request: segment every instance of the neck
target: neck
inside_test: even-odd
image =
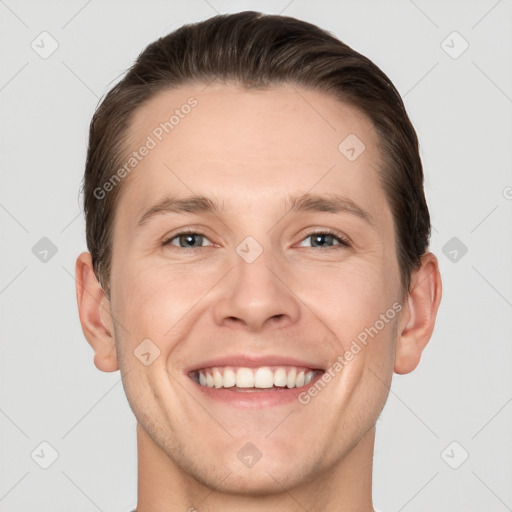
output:
[[[171,512],[178,511],[199,512],[204,509],[213,512],[262,512],[272,510],[287,512],[302,510],[321,510],[325,512],[373,512],[371,495],[372,485],[372,465],[375,436],[375,427],[371,428],[360,441],[343,459],[323,473],[315,475],[314,479],[297,486],[264,496],[260,495],[256,496],[245,493],[236,494],[222,492],[222,483],[215,489],[210,488],[180,468],[149,436],[141,425],[137,423],[138,469],[138,499],[137,512]]]

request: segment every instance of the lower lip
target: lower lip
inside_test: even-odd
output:
[[[242,408],[255,408],[259,409],[279,405],[287,404],[294,401],[298,401],[298,396],[315,384],[316,381],[321,378],[322,374],[318,373],[309,384],[296,388],[284,388],[268,390],[246,391],[235,391],[234,388],[219,388],[203,386],[191,379],[191,382],[207,397],[215,401],[223,402],[235,407]]]

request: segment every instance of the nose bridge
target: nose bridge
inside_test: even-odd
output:
[[[233,269],[227,282],[222,295],[216,305],[215,315],[217,323],[236,322],[243,324],[251,330],[256,331],[262,328],[266,323],[277,322],[276,325],[284,326],[285,324],[297,321],[299,314],[299,306],[297,299],[285,283],[286,275],[279,271],[281,267],[279,255],[272,252],[271,245],[267,239],[264,247],[255,237],[248,236],[239,243],[233,254]]]

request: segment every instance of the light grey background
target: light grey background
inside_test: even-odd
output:
[[[395,376],[387,405],[378,423],[374,475],[374,505],[383,512],[512,511],[512,371],[512,271],[512,0],[450,1],[237,1],[213,0],[136,2],[99,0],[48,2],[0,0],[0,185],[1,260],[0,271],[1,350],[0,357],[0,511],[128,511],[136,504],[136,467],[135,420],[125,398],[119,373],[103,374],[93,366],[93,352],[82,335],[75,301],[74,265],[76,257],[86,246],[78,192],[85,161],[88,125],[99,99],[116,81],[146,45],[184,23],[245,9],[296,16],[325,28],[381,66],[401,92],[420,139],[426,175],[426,191],[434,226],[431,249],[439,256],[445,291],[434,335],[416,372],[405,376]],[[43,236],[49,238],[58,250],[43,263],[31,250]],[[59,43],[57,50],[45,59],[35,52],[50,51],[52,41],[43,30]],[[58,459],[46,470],[39,466],[52,461],[52,448],[58,452]],[[44,258],[44,247],[36,246],[35,253]]]

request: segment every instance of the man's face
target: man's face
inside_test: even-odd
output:
[[[111,297],[118,359],[128,400],[143,429],[174,463],[197,480],[222,489],[261,492],[300,484],[333,469],[360,441],[367,439],[384,405],[393,369],[398,315],[388,313],[402,298],[392,215],[378,177],[380,160],[373,124],[354,109],[325,94],[287,85],[256,92],[216,83],[209,86],[193,85],[158,94],[138,111],[131,125],[129,151],[135,151],[151,138],[155,144],[128,177],[117,205],[113,239]],[[149,210],[171,198],[180,199],[201,195],[218,204],[218,210],[176,211],[164,208]],[[345,205],[338,213],[325,208],[291,209],[291,198],[306,195],[332,200],[336,196],[344,197]],[[193,96],[198,104],[180,111],[179,120],[168,133],[157,128]],[[306,392],[317,383],[317,393]],[[330,372],[328,383],[321,376]]]

